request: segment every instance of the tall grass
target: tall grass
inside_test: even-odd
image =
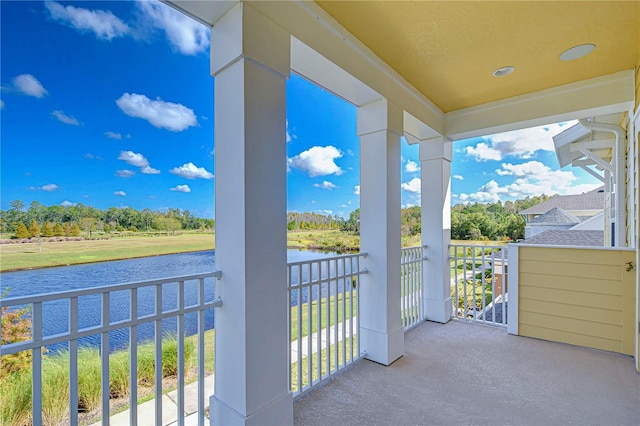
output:
[[[49,425],[64,423],[69,414],[69,352],[60,352],[53,355],[45,356],[43,362],[42,411],[44,424]],[[31,424],[32,394],[31,369],[27,368],[13,373],[0,382],[0,424],[4,426],[19,426]],[[99,408],[101,399],[101,357],[98,348],[86,347],[78,350],[78,412],[90,412]],[[109,357],[110,379],[110,398],[126,397],[129,393],[129,363],[130,357],[128,349],[112,353]],[[138,345],[138,383],[140,387],[153,386],[155,375],[155,346],[152,341]],[[178,371],[177,354],[177,338],[170,334],[164,338],[162,344],[162,378],[176,377]],[[185,339],[184,349],[185,371],[195,367],[197,355],[194,335]],[[208,347],[205,354],[205,358],[213,358],[213,347]],[[209,333],[208,339],[212,340]]]

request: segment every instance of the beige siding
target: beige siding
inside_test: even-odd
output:
[[[518,326],[520,335],[584,346],[633,355],[635,342],[635,270],[626,271],[627,262],[635,262],[635,252],[627,250],[580,249],[522,246],[519,250],[519,317]]]

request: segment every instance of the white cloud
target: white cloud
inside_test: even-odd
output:
[[[147,96],[136,94],[124,93],[116,102],[119,108],[126,114],[132,117],[140,118],[144,119],[157,128],[164,128],[176,132],[182,131],[192,126],[197,125],[197,119],[193,110],[180,104],[164,101],[160,99],[154,100],[150,100]]]
[[[153,2],[146,1],[136,3],[143,12],[152,26],[163,31],[170,42],[173,48],[183,54],[192,55],[207,51],[209,44],[209,29],[205,26],[181,13],[169,7],[158,2]]]
[[[119,133],[114,132],[110,131],[108,131],[104,133],[106,137],[112,139],[120,140],[122,139],[122,135]]]
[[[45,2],[45,6],[49,12],[52,18],[80,31],[87,31],[92,32],[99,38],[108,40],[128,34],[131,30],[127,24],[117,17],[111,11],[97,10],[93,10],[75,7],[70,5],[64,6],[55,2]]]
[[[50,192],[54,191],[59,188],[56,184],[46,184],[38,187],[34,187],[34,186],[29,187],[29,190],[41,190],[43,191]]]
[[[354,185],[354,192],[353,190],[354,195],[360,195],[360,185],[356,185],[355,187]]]
[[[114,195],[123,197],[126,196],[126,192],[122,191],[116,191],[115,190]]]
[[[123,170],[117,170],[115,174],[118,177],[124,178],[128,178],[134,176],[135,174],[135,172],[131,170],[125,170],[127,169]]]
[[[41,98],[47,94],[48,94],[47,90],[41,84],[33,75],[29,74],[23,74],[16,76],[13,80],[13,85],[16,90],[26,95],[31,96],[38,98]]]
[[[460,180],[464,180],[464,177],[460,175],[453,175],[452,178],[455,179]]]
[[[416,162],[411,160],[407,160],[407,162],[405,165],[405,171],[409,173],[414,173],[420,170],[419,164]]]
[[[184,178],[191,179],[201,178],[204,179],[213,179],[214,175],[206,170],[202,167],[196,167],[193,163],[189,162],[179,167],[176,167],[170,170],[171,173],[175,174]]]
[[[497,150],[490,147],[485,143],[481,142],[476,145],[475,147],[471,146],[466,147],[466,151],[467,155],[473,157],[478,161],[483,161],[494,160],[498,161],[502,159],[502,154]]]
[[[143,168],[149,166],[149,162],[143,155],[139,153],[135,153],[131,151],[121,151],[117,159],[124,161],[129,164],[134,166]]]
[[[88,159],[94,160],[103,160],[103,158],[99,156],[97,156],[91,153],[86,153],[84,157]]]
[[[291,132],[290,131],[289,127],[288,120],[286,120],[286,143],[290,143],[292,140]]]
[[[313,185],[315,187],[324,189],[331,190],[338,187],[336,185],[329,181],[326,180],[321,183],[317,183]]]
[[[0,99],[0,109],[4,109],[5,105],[4,101]]]
[[[80,123],[75,117],[67,115],[62,111],[60,110],[56,110],[52,112],[52,115],[61,122],[67,124],[77,126],[81,125],[80,124]]]
[[[176,187],[172,188],[169,189],[172,191],[176,191],[185,193],[189,193],[191,192],[191,188],[187,185],[177,185]]]
[[[74,203],[67,200],[64,201],[60,204],[65,207],[75,206],[78,203]]]
[[[495,173],[501,176],[512,176],[516,179],[511,183],[501,186],[493,179],[481,187],[477,192],[469,194],[460,194],[459,199],[463,201],[482,202],[495,202],[499,200],[501,195],[511,198],[520,199],[530,196],[535,196],[543,194],[550,195],[558,194],[565,195],[578,194],[589,191],[601,186],[601,183],[587,184],[573,184],[578,179],[571,171],[553,170],[539,161],[530,161],[520,164],[503,163],[501,169],[497,169]]]
[[[402,189],[406,190],[406,191],[418,194],[421,192],[421,179],[419,178],[414,178],[409,181],[410,182],[402,183],[401,185]]]
[[[147,165],[141,168],[140,171],[143,174],[159,174],[161,173],[160,170],[154,168]]]
[[[466,152],[480,161],[493,160],[499,161],[508,156],[525,159],[531,159],[537,151],[554,151],[553,137],[571,125],[575,124],[575,120],[564,123],[559,123],[514,131],[483,137],[483,142],[479,143],[475,148],[471,147],[466,147]]]
[[[323,147],[319,146],[315,146],[287,160],[290,166],[307,172],[310,177],[322,176],[334,174],[339,176],[344,171],[335,163],[335,159],[342,157],[343,154],[335,146],[329,146]]]

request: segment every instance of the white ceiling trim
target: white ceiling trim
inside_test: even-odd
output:
[[[445,133],[448,138],[455,140],[477,137],[575,119],[604,115],[626,111],[633,107],[635,86],[633,69],[615,73],[506,99],[447,113],[445,117]]]
[[[349,87],[355,81],[369,88],[369,95],[373,92],[395,104],[440,135],[444,132],[444,113],[433,103],[350,33],[314,2],[310,1],[297,0],[295,1],[251,2],[253,7],[289,32],[293,37],[291,62],[294,72],[357,106],[371,102],[370,98],[361,87]],[[207,2],[187,0],[161,0],[204,24],[212,26],[239,1]],[[313,67],[302,64],[305,59],[313,59],[317,65],[327,61],[335,65],[332,73],[326,74],[328,66]],[[343,73],[335,71],[338,67]]]

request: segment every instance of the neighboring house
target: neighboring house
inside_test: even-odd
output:
[[[551,198],[546,201],[519,212],[524,217],[526,222],[529,223],[539,216],[544,214],[555,208],[559,208],[576,217],[583,221],[596,215],[604,211],[605,203],[605,197],[604,188],[601,187],[589,192],[575,195],[557,195]]]
[[[543,214],[535,218],[526,224],[525,231],[525,240],[548,230],[567,230],[581,223],[580,218],[569,213],[563,209],[555,206],[554,208]]]

